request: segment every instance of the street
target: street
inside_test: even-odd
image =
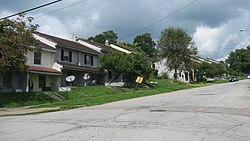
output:
[[[237,82],[226,83],[191,89],[145,97],[122,101],[101,105],[57,112],[22,116],[18,116],[0,117],[0,141],[64,141],[68,140],[79,141],[173,141],[229,141],[250,141],[250,79]]]

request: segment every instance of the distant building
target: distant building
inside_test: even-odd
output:
[[[169,79],[174,79],[174,71],[172,70],[170,70],[166,67],[165,62],[166,64],[166,59],[163,59],[155,63],[155,69],[157,70],[157,74],[158,76],[167,75]],[[177,80],[184,82],[188,82],[195,81],[196,79],[194,75],[193,77],[194,73],[193,71],[182,70],[184,71],[177,71]],[[211,64],[214,63],[219,64],[219,62],[210,58],[205,58],[198,56],[192,56],[191,60],[198,63],[202,64],[204,62]]]

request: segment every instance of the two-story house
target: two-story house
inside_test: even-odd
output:
[[[109,45],[107,41],[105,44],[106,45],[98,43],[84,39],[78,37],[77,42],[87,47],[95,50],[102,54],[110,53],[110,52],[114,51],[118,51],[123,52],[129,54],[136,50],[134,50],[134,49],[121,46],[122,45],[111,44]],[[121,75],[115,80],[110,84],[110,83],[113,79],[113,77],[114,77],[112,73],[108,71],[104,71],[106,72],[103,72],[103,81],[105,86],[109,85],[110,86],[124,86],[127,80],[126,75]]]
[[[0,76],[0,91],[5,92],[21,91],[25,92],[40,91],[50,90],[57,91],[58,89],[59,81],[58,81],[62,73],[58,67],[55,67],[54,60],[56,53],[56,49],[40,41],[38,41],[36,46],[31,46],[32,50],[27,52],[26,57],[27,57],[27,61],[26,63],[27,67],[27,71],[23,74],[19,74],[13,71],[3,76]],[[35,48],[37,48],[38,46],[39,50]]]
[[[99,71],[98,66],[99,63],[98,58],[99,52],[77,42],[78,41],[74,38],[71,40],[61,38],[41,33],[37,32],[33,34],[36,38],[47,43],[53,43],[56,50],[55,62],[62,66],[61,67],[63,74],[59,82],[61,86],[74,85],[83,85],[87,83],[91,83],[94,79],[97,84],[103,84],[103,77],[101,72]],[[75,79],[72,84],[66,81],[66,77],[71,75],[75,75]],[[83,79],[84,75],[86,75],[87,74],[91,77],[87,80]]]
[[[27,82],[26,90],[24,91],[48,91],[52,90],[53,91],[57,91],[59,86],[59,82],[60,78],[62,75],[61,69],[54,60],[56,56],[56,48],[55,48],[44,43],[38,40],[38,47],[42,48],[39,50],[34,50],[27,53],[27,74],[26,78]]]
[[[167,66],[166,68],[165,61],[166,63],[166,59],[163,59],[155,63],[155,69],[157,70],[158,76],[167,75],[168,75],[169,79],[174,79],[174,72],[173,70],[169,70]],[[194,73],[194,69],[191,70],[193,71],[190,71],[184,70],[180,72],[181,71],[176,72],[178,73],[177,78],[177,80],[181,81],[186,82],[196,81],[196,77]],[[191,56],[191,60],[193,63],[197,63],[202,64],[203,62],[211,64],[212,63],[220,64],[219,63],[219,62],[210,58],[205,58],[198,56]]]

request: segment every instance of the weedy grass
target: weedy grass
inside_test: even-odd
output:
[[[22,106],[37,105],[32,108],[38,108],[59,107],[59,110],[71,109],[74,108],[88,106],[98,105],[111,102],[129,99],[140,97],[153,95],[157,94],[170,92],[180,90],[191,88],[200,87],[208,84],[192,84],[180,82],[172,82],[165,79],[158,79],[152,80],[154,84],[148,84],[149,87],[138,87],[135,92],[132,88],[116,88],[101,86],[91,86],[83,87],[81,86],[73,87],[73,90],[69,92],[57,92],[65,98],[65,100],[61,101],[53,99],[43,92],[31,93],[0,93],[0,99],[1,107],[20,107]]]

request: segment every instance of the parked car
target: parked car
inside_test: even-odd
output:
[[[230,82],[239,81],[239,80],[238,76],[231,76],[229,80]]]
[[[247,79],[250,79],[250,73],[247,77]]]

